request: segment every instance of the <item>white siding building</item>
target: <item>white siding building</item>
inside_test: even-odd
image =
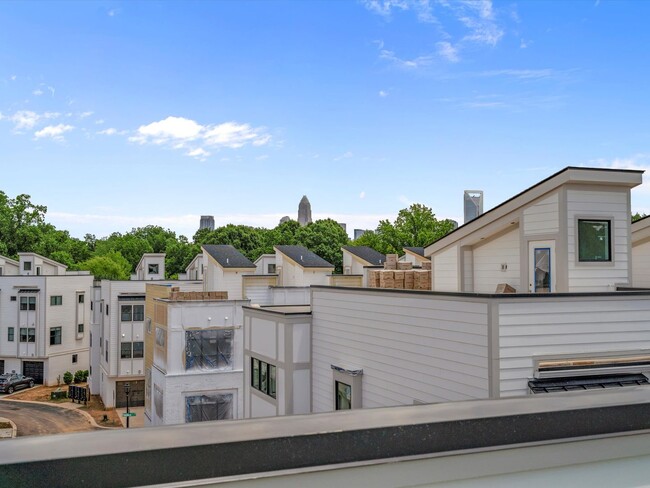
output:
[[[229,299],[242,300],[244,296],[243,275],[255,274],[257,266],[231,245],[202,245],[203,261],[205,265],[204,280],[204,291],[227,291]]]
[[[0,257],[4,273],[0,277],[0,371],[16,371],[35,378],[37,382],[52,385],[63,382],[63,373],[89,369],[89,333],[91,306],[90,297],[94,278],[87,272],[67,272],[66,266],[33,253],[19,253],[20,262]]]
[[[274,247],[276,254],[276,271],[279,277],[278,282],[278,286],[290,287],[294,286],[303,287],[313,285],[325,285],[329,284],[330,276],[334,270],[334,266],[303,246],[279,245]]]
[[[632,286],[650,288],[650,217],[646,217],[631,224],[632,240],[632,261],[634,264],[632,267]]]
[[[311,413],[311,319],[309,306],[292,306],[244,307],[244,362],[245,366],[244,385],[244,417],[249,418]]]
[[[632,284],[630,213],[630,189],[642,182],[642,171],[568,167],[453,231],[427,247],[424,254],[432,260],[432,289],[436,291],[493,293],[500,284],[507,284],[520,293],[588,292],[613,291],[618,286]]]

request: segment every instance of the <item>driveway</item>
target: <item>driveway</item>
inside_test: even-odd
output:
[[[17,436],[32,436],[98,430],[91,423],[86,416],[72,409],[58,407],[42,404],[5,400],[0,399],[0,416],[11,420],[17,425]]]

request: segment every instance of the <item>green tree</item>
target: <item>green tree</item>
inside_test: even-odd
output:
[[[295,234],[297,243],[307,248],[335,266],[335,272],[342,273],[342,254],[341,247],[349,243],[349,238],[347,234],[337,222],[331,219],[318,220],[303,227],[299,227]]]
[[[47,211],[47,206],[32,204],[29,195],[21,194],[11,200],[4,192],[0,191],[0,242],[4,243],[4,251],[7,256],[16,257],[18,252],[32,252],[42,236],[38,226],[44,224],[44,217]]]
[[[455,224],[450,220],[437,220],[431,208],[418,204],[413,204],[408,208],[400,210],[393,224],[388,219],[380,221],[375,233],[366,233],[358,239],[354,241],[352,245],[367,245],[385,254],[392,253],[403,254],[403,247],[425,247],[453,230]]]
[[[88,270],[98,280],[104,279],[113,280],[127,280],[130,278],[131,268],[129,261],[122,256],[120,252],[116,251],[110,251],[103,255],[95,256],[84,262],[78,264],[77,268],[81,270]]]
[[[147,240],[137,237],[132,233],[122,234],[118,232],[114,232],[109,236],[103,239],[97,240],[95,245],[96,251],[96,256],[103,256],[112,252],[116,252],[120,253],[122,257],[126,259],[130,266],[129,272],[134,271],[141,258],[144,253],[149,253],[154,252],[152,246]]]
[[[647,216],[645,213],[641,213],[637,212],[634,214],[632,214],[631,218],[631,222],[635,222]]]
[[[203,232],[198,232],[195,234],[195,243],[202,244],[232,245],[253,262],[264,252],[266,241],[265,235],[268,231],[267,229],[251,227],[251,226],[229,224],[218,228],[213,231]],[[196,240],[197,236],[200,240]]]
[[[167,242],[167,246],[165,250],[166,254],[166,277],[169,279],[177,279],[179,273],[185,272],[185,269],[196,255],[201,252],[200,245],[198,244],[189,243],[186,237],[181,235],[177,240]]]

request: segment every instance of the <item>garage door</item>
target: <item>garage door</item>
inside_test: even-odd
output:
[[[35,361],[25,361],[22,363],[23,369],[23,375],[28,376],[34,378],[35,382],[39,384],[43,384],[44,368],[44,363]]]
[[[124,389],[124,384],[128,382],[130,386],[129,401],[129,407],[144,406],[144,401],[145,381],[141,379],[140,381],[116,382],[116,408],[122,408],[126,407],[126,395]]]

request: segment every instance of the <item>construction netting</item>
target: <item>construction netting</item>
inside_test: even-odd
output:
[[[233,415],[232,409],[233,397],[232,393],[226,394],[203,395],[193,396],[186,397],[186,422],[193,422],[232,419]]]
[[[214,329],[210,330],[206,330],[186,331],[186,346],[185,350],[186,366],[186,370],[197,369],[216,370],[228,370],[232,369],[232,351],[234,332],[232,329]]]

